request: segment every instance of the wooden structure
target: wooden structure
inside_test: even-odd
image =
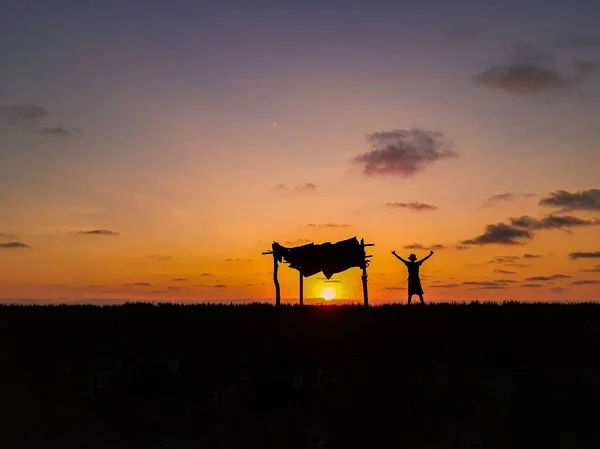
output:
[[[299,272],[299,306],[304,305],[304,288],[303,283],[304,277],[309,277],[322,270],[328,280],[333,273],[341,272],[350,268],[357,267],[362,269],[362,282],[364,305],[368,306],[368,281],[367,268],[373,255],[367,255],[364,248],[375,245],[371,243],[365,243],[363,238],[358,242],[355,238],[339,242],[335,244],[327,243],[319,245],[310,244],[292,248],[284,248],[277,242],[273,242],[271,250],[263,252],[262,255],[273,255],[273,280],[275,287],[276,307],[281,305],[281,290],[278,278],[279,262],[286,263]],[[351,258],[347,254],[343,254],[339,251],[319,251],[317,247],[326,245],[330,248],[340,245],[352,244],[355,240],[359,249],[352,247],[353,253]],[[335,268],[331,268],[332,262]]]

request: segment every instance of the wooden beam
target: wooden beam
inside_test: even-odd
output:
[[[299,270],[299,305],[302,306],[303,306],[304,301],[303,292],[303,278],[304,278],[303,274],[301,270]]]

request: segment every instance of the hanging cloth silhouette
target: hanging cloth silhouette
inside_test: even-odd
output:
[[[288,248],[274,242],[272,247],[274,256],[279,263],[283,260],[289,263],[290,267],[301,271],[306,278],[323,271],[324,276],[329,279],[335,274],[354,267],[364,268],[366,265],[366,254],[364,248],[355,237],[332,244],[329,242],[321,244],[316,244],[312,243],[298,247]]]

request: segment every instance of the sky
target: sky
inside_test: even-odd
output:
[[[274,240],[286,246],[361,238],[370,243],[369,292],[371,303],[406,301],[406,268],[389,253],[433,255],[420,269],[426,301],[593,301],[600,294],[600,30],[600,4],[596,0],[458,1],[230,1],[60,1],[4,0],[0,27],[0,301],[117,303],[125,301],[273,301],[272,257],[263,254]],[[327,281],[319,274],[304,280],[305,298],[318,301],[325,287],[334,289],[336,300],[362,300],[360,269],[349,269]],[[284,265],[279,271],[284,301],[295,301],[298,295],[298,273]]]

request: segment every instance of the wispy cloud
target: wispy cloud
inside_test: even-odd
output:
[[[396,130],[377,132],[367,135],[366,139],[371,146],[371,150],[352,159],[353,164],[361,166],[364,174],[368,176],[379,175],[391,175],[403,177],[410,177],[422,171],[430,165],[439,160],[456,157],[458,153],[447,147],[451,146],[445,140],[443,133],[418,129],[406,130],[396,129]]]
[[[118,232],[105,229],[96,229],[92,230],[88,230],[84,231],[84,230],[77,232],[77,234],[84,235],[106,236],[116,236],[120,235]]]
[[[585,269],[579,271],[585,272],[592,273],[600,273],[600,265],[596,265],[595,267],[590,269]]]
[[[308,227],[315,228],[347,228],[352,226],[349,224],[328,223],[321,224],[310,223],[312,224],[308,224]]]
[[[551,214],[541,219],[537,219],[526,215],[518,217],[513,217],[509,218],[511,225],[518,227],[532,230],[551,229],[560,229],[564,230],[568,228],[586,226],[600,225],[600,220],[587,220],[572,216],[560,216]]]
[[[122,284],[122,286],[127,287],[149,287],[153,285],[153,284],[146,282],[135,282],[133,283],[126,283]]]
[[[537,230],[544,230],[557,229],[569,232],[569,228],[578,227],[599,225],[600,221],[595,219],[591,220],[585,220],[577,217],[569,216],[559,216],[551,214],[541,219],[538,219],[530,216],[510,217],[508,224],[503,222],[486,225],[484,232],[480,235],[472,239],[462,241],[461,244],[468,245],[500,244],[505,245],[512,245],[523,244],[528,240],[533,239],[534,235],[532,231]]]
[[[247,263],[249,262],[253,262],[253,260],[252,259],[236,258],[228,258],[223,261],[228,263],[235,262],[243,262]]]
[[[475,79],[476,84],[493,89],[503,90],[512,94],[525,95],[531,95],[565,90],[571,87],[572,83],[556,71],[538,65],[525,63],[514,63],[516,64],[494,66],[477,75]]]
[[[563,190],[557,190],[546,197],[541,199],[539,203],[541,206],[561,208],[562,211],[588,210],[593,211],[600,211],[600,189],[587,189],[589,190],[578,191],[573,193]]]
[[[580,259],[585,258],[583,259],[592,258],[600,258],[600,251],[594,251],[592,252],[574,252],[569,254],[569,258],[572,259]]]
[[[568,290],[567,288],[559,287],[555,287],[550,290],[553,293],[558,294],[568,292]]]
[[[517,274],[516,272],[507,270],[499,269],[494,269],[493,272],[499,274],[512,275]]]
[[[22,249],[31,248],[30,246],[24,243],[17,241],[12,241],[10,242],[4,243],[0,243],[0,249]]]
[[[213,288],[222,289],[227,288],[227,285],[223,284],[214,284],[216,285],[212,285],[211,288]]]
[[[526,253],[523,256],[523,258],[527,259],[540,258],[543,256],[539,255],[538,255]]]
[[[484,201],[481,206],[482,208],[489,207],[505,202],[511,202],[523,198],[531,198],[537,195],[530,193],[521,193],[505,192],[505,193],[493,195],[489,198]]]
[[[51,137],[70,138],[72,133],[62,126],[48,127],[37,128],[39,121],[47,117],[49,113],[47,109],[43,107],[28,104],[26,105],[20,105],[0,106],[0,126],[19,127],[26,129],[27,131]]]
[[[417,212],[438,210],[438,207],[433,205],[420,202],[387,202],[384,206],[388,208],[395,209],[407,209],[412,210]]]
[[[570,285],[595,285],[600,284],[600,280],[578,280],[570,283]]]
[[[7,106],[0,107],[0,123],[11,126],[28,126],[37,123],[38,120],[48,116],[48,112],[46,108],[32,105],[13,105]]]
[[[525,278],[525,281],[550,281],[554,280],[571,278],[571,276],[562,274],[554,274],[556,275],[546,276],[538,276]]]
[[[447,289],[460,287],[460,284],[450,283],[446,284],[434,284],[429,287],[432,288],[438,288]]]
[[[311,240],[302,238],[297,239],[293,240],[288,240],[281,243],[285,246],[298,246],[308,244],[312,242]]]
[[[295,186],[288,186],[284,184],[280,184],[275,187],[275,191],[285,196],[296,194],[303,194],[312,193],[316,192],[317,188],[315,184],[309,182]]]
[[[526,288],[544,288],[544,285],[536,283],[524,283],[526,284],[521,284],[521,287]]]
[[[530,231],[506,224],[507,223],[499,223],[495,224],[490,224],[486,225],[484,232],[472,239],[462,241],[461,244],[466,245],[483,245],[490,244],[513,245],[523,244],[523,240],[530,240],[534,237]]]
[[[404,249],[411,250],[442,250],[446,248],[444,245],[440,244],[433,244],[428,246],[419,244],[417,243],[412,243],[414,244],[410,244],[403,246]]]
[[[496,281],[466,281],[461,284],[463,285],[472,287],[472,289],[502,289],[506,288],[506,284]]]
[[[180,277],[178,278],[173,278],[172,281],[177,282],[186,282],[190,279],[186,278]]]
[[[58,127],[48,127],[42,128],[37,131],[40,134],[49,136],[54,137],[62,138],[66,139],[70,139],[72,133],[61,126],[56,126]]]
[[[513,262],[520,259],[520,257],[515,255],[509,255],[505,256],[496,256],[487,263],[496,264],[504,264],[508,263]]]

